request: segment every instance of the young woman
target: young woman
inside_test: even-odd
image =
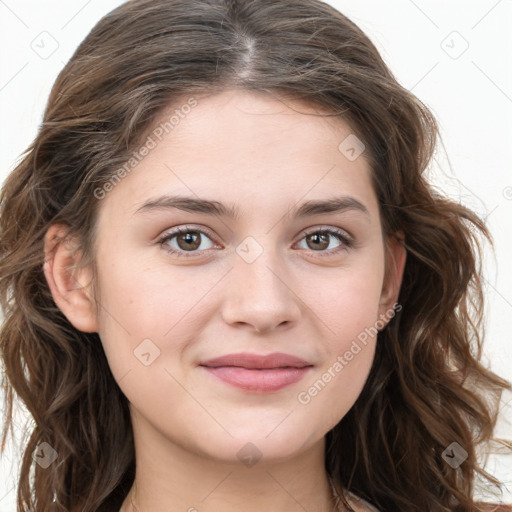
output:
[[[132,0],[105,16],[87,36],[55,82],[38,136],[3,186],[0,207],[0,297],[5,318],[0,337],[5,373],[4,387],[8,408],[3,442],[10,422],[13,394],[21,397],[36,423],[24,453],[18,489],[18,510],[90,512],[261,511],[457,511],[486,510],[472,499],[476,476],[499,483],[479,465],[476,448],[492,438],[496,417],[495,398],[510,385],[480,364],[481,330],[480,238],[490,238],[485,226],[474,212],[433,192],[423,174],[436,145],[437,123],[422,103],[397,83],[367,36],[343,15],[320,1]]]

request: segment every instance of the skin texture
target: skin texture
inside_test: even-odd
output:
[[[352,161],[337,147],[352,131],[342,118],[328,119],[296,112],[319,112],[312,107],[291,100],[285,104],[267,95],[232,90],[198,100],[198,104],[100,203],[96,243],[97,267],[96,300],[102,305],[97,316],[91,285],[92,269],[71,270],[77,263],[72,241],[51,246],[63,227],[55,224],[47,232],[47,258],[45,273],[56,303],[77,330],[99,333],[112,373],[130,402],[136,449],[136,505],[141,512],[263,510],[331,510],[331,494],[324,468],[324,435],[344,417],[359,395],[372,365],[376,338],[371,336],[339,371],[332,369],[361,333],[381,320],[381,329],[398,297],[406,251],[393,239],[383,240],[377,200],[364,154]],[[246,392],[220,381],[197,365],[203,360],[235,352],[262,354],[283,352],[307,359],[313,366],[302,380],[273,393]],[[167,194],[214,200],[239,209],[237,218],[173,209],[137,211],[146,201]],[[329,199],[349,195],[364,204],[369,214],[353,209],[298,218],[291,211],[306,201]],[[177,227],[204,230],[199,248],[187,253],[176,237],[162,245],[158,241]],[[321,240],[305,236],[327,228],[340,229],[355,240],[348,248],[332,234]],[[306,404],[297,400],[330,368],[331,380]],[[145,339],[144,351],[153,362],[146,366],[134,353]],[[255,461],[249,466],[237,453],[243,448]],[[250,264],[241,254],[258,255]],[[186,254],[180,257],[168,252],[169,247]],[[122,510],[130,510],[128,497]]]

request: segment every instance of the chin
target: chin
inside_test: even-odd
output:
[[[233,437],[228,435],[210,436],[206,446],[203,440],[197,447],[203,455],[215,461],[219,461],[229,464],[242,464],[248,467],[258,464],[276,464],[290,459],[297,456],[316,442],[323,440],[323,435],[318,440],[311,437],[305,437],[303,428],[292,432],[288,429],[278,426],[269,436],[269,430],[266,425],[263,429],[248,428],[236,431],[229,429]]]

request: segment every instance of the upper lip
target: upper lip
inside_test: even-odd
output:
[[[283,353],[273,353],[266,355],[262,355],[247,353],[234,353],[207,360],[200,363],[200,366],[215,367],[220,367],[229,366],[246,368],[251,369],[266,369],[290,367],[301,368],[308,366],[312,366],[312,364],[302,359],[295,356]]]

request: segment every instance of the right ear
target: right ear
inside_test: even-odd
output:
[[[79,268],[81,255],[73,238],[68,235],[69,227],[63,224],[53,224],[46,233],[44,246],[45,258],[43,270],[55,303],[75,328],[83,332],[98,332],[98,321],[96,312],[94,295],[92,291],[93,273],[91,268],[87,267]]]

